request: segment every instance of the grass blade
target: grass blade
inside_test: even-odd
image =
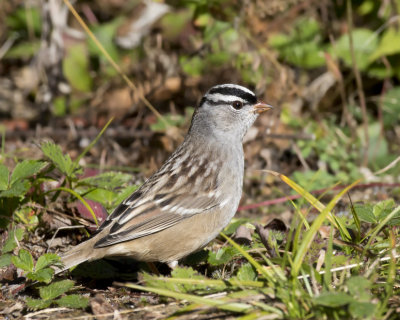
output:
[[[359,183],[359,179],[353,183],[345,188],[331,200],[325,208],[321,211],[320,215],[316,218],[311,226],[310,230],[307,231],[301,243],[294,259],[292,269],[292,273],[293,277],[297,277],[298,274],[307,251],[311,244],[316,234],[324,221],[329,215],[331,211],[336,204],[344,194],[354,186]]]
[[[186,300],[191,302],[218,308],[224,310],[228,311],[241,313],[245,313],[251,310],[252,306],[244,303],[232,302],[228,302],[221,300],[207,298],[189,294],[176,292],[165,289],[157,288],[146,287],[138,285],[131,283],[113,283],[116,285],[123,286],[137,290],[155,293],[160,295],[169,297],[174,298],[178,300]]]

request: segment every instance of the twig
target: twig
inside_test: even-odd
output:
[[[393,161],[385,167],[382,169],[375,172],[374,175],[378,175],[383,173],[389,170],[395,166],[400,160],[400,156],[398,157]]]
[[[366,167],[368,163],[368,159],[367,155],[368,155],[369,144],[368,123],[368,118],[366,106],[365,96],[363,90],[363,86],[355,55],[353,39],[352,31],[353,33],[352,22],[352,9],[351,0],[347,0],[347,16],[349,31],[349,40],[353,70],[355,77],[357,86],[358,96],[359,96],[362,113],[364,134],[364,140],[365,138],[363,149],[363,159],[362,166]]]
[[[302,157],[301,151],[297,144],[295,143],[293,144],[292,145],[293,149],[295,152],[299,160],[305,169],[306,170],[310,170],[310,168],[303,156]]]
[[[79,225],[77,226],[69,226],[59,227],[55,232],[50,241],[48,245],[47,252],[51,249],[51,247],[52,243],[56,236],[59,231],[69,229],[74,229],[83,228],[87,227],[83,225]]]
[[[18,35],[17,33],[13,33],[4,43],[0,48],[0,60],[5,56],[8,51],[12,46],[17,39],[18,39]]]
[[[28,314],[23,317],[26,319],[30,319],[35,316],[42,314],[44,314],[52,312],[68,311],[71,309],[64,307],[59,307],[57,308],[48,308],[38,311],[31,313]]]

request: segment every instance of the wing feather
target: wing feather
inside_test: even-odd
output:
[[[202,153],[189,158],[188,154],[200,151],[196,150],[189,151],[184,148],[185,141],[161,168],[137,190],[117,207],[100,228],[98,233],[108,228],[108,233],[95,244],[95,248],[104,247],[150,235],[171,227],[185,219],[216,207],[228,200],[218,192],[219,186],[219,165],[215,163],[206,163],[211,159],[205,159]],[[186,172],[187,179],[183,179],[182,172]]]

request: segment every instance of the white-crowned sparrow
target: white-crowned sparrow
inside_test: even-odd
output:
[[[94,260],[109,256],[129,256],[137,260],[150,262],[155,261],[166,262],[171,264],[208,244],[230,221],[237,209],[241,196],[244,171],[244,160],[242,140],[248,129],[256,119],[259,113],[271,109],[269,105],[259,102],[253,92],[246,88],[235,84],[225,84],[212,87],[203,97],[193,116],[190,128],[183,142],[155,174],[150,177],[146,182],[129,197],[121,203],[100,227],[93,237],[73,248],[62,256],[64,270],[86,261]]]

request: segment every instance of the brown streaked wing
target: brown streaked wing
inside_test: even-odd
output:
[[[181,194],[170,199],[166,198],[158,201],[158,205],[155,201],[148,201],[134,208],[126,208],[124,213],[113,220],[115,221],[110,230],[109,234],[99,240],[94,247],[97,248],[104,247],[135,239],[159,232],[175,225],[181,221],[192,216],[214,208],[220,204],[219,199],[204,194],[200,195]]]

